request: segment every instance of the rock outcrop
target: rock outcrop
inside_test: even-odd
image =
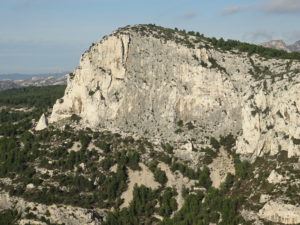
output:
[[[300,156],[300,79],[299,75],[300,64],[297,60],[266,59],[256,55],[250,56],[246,53],[235,51],[224,51],[214,48],[205,39],[192,35],[186,35],[172,30],[156,27],[139,25],[120,29],[95,44],[82,55],[79,66],[73,73],[69,74],[67,87],[63,98],[58,100],[54,106],[49,122],[53,123],[70,117],[74,114],[81,117],[80,125],[94,129],[108,129],[112,131],[128,133],[150,138],[168,139],[170,141],[180,141],[195,140],[203,143],[207,136],[224,136],[230,133],[238,136],[237,143],[237,152],[249,156],[260,156],[266,153],[275,154],[282,150],[287,150],[289,156]]]
[[[263,219],[265,219],[271,221],[275,223],[290,224],[299,224],[300,222],[300,207],[297,207],[293,205],[280,203],[280,202],[271,201],[267,203],[266,203],[263,208],[259,211],[258,216]]]
[[[285,178],[280,174],[279,174],[274,170],[272,170],[268,178],[267,179],[268,182],[274,184],[276,184],[282,182],[282,180]]]
[[[35,128],[36,131],[39,131],[47,128],[48,126],[48,120],[46,116],[44,115],[46,114],[42,114],[42,115],[39,120]]]

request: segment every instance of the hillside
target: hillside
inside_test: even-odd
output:
[[[181,31],[150,25],[138,25],[121,28],[91,46],[81,57],[79,67],[69,74],[67,86],[31,87],[0,92],[0,224],[58,224],[79,225],[83,224],[126,225],[154,224],[163,225],[188,225],[288,224],[300,224],[299,174],[300,136],[299,123],[300,111],[299,92],[300,54],[275,50],[231,40],[208,38],[198,33]],[[47,128],[40,130],[35,127],[41,121]]]

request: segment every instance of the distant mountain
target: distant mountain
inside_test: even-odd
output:
[[[273,40],[271,41],[262,43],[261,45],[265,47],[270,48],[281,50],[284,50],[288,52],[300,52],[300,40],[294,43],[295,44],[287,45],[284,41],[280,40]]]
[[[13,81],[11,80],[0,80],[0,91],[14,88],[19,88],[20,86]]]
[[[49,73],[31,74],[14,73],[8,74],[10,73],[6,73],[0,74],[0,80],[27,80],[32,78],[33,77],[43,78],[54,77],[60,77],[65,76],[63,75],[70,73],[67,71],[63,72]]]
[[[291,51],[300,52],[300,40],[294,43],[294,44],[290,46]]]
[[[58,76],[38,77],[31,77],[28,79],[12,80],[14,79],[7,79],[1,80],[0,78],[0,91],[9,89],[16,88],[31,86],[40,86],[59,85],[66,85],[67,81],[67,75],[60,75],[62,76]],[[1,74],[0,77],[1,78],[2,78]]]

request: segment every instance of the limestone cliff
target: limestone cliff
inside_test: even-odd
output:
[[[53,123],[69,117],[75,114],[81,117],[81,126],[96,129],[104,128],[109,130],[128,133],[151,138],[167,139],[171,141],[179,141],[192,140],[196,143],[204,143],[209,136],[224,136],[230,133],[238,136],[237,147],[237,152],[250,156],[257,156],[268,152],[274,154],[281,150],[288,150],[289,156],[300,155],[300,88],[299,79],[300,63],[294,60],[270,59],[237,51],[225,51],[214,48],[205,38],[159,27],[139,25],[121,28],[90,47],[81,57],[80,65],[73,73],[69,74],[68,83],[64,97],[58,100],[54,106],[49,122]]]

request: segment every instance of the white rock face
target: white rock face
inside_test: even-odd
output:
[[[79,67],[69,77],[64,97],[56,102],[49,120],[53,123],[76,114],[82,118],[81,126],[96,129],[104,128],[113,131],[120,131],[151,138],[163,138],[172,141],[187,141],[193,139],[202,142],[205,136],[224,136],[230,133],[239,135],[237,142],[237,152],[250,156],[259,156],[266,153],[275,154],[282,150],[288,151],[288,157],[300,155],[300,115],[300,80],[299,73],[300,65],[299,61],[279,60],[268,60],[255,55],[250,57],[245,53],[219,51],[213,48],[202,47],[209,44],[202,40],[195,44],[195,48],[190,48],[173,40],[165,40],[153,34],[137,32],[132,27],[122,29],[105,38],[93,46],[82,55]],[[195,128],[189,130],[185,128],[190,121]],[[178,127],[178,121],[183,121],[183,127]],[[216,65],[212,63],[215,59]],[[190,41],[195,37],[191,36]]]
[[[243,209],[240,213],[241,213],[242,217],[247,221],[251,221],[252,223],[250,224],[257,225],[261,225],[265,224],[261,221],[256,212],[248,210]]]
[[[46,116],[44,115],[46,114],[42,114],[42,115],[39,120],[37,126],[36,124],[35,130],[38,131],[45,129],[48,127],[48,120]]]
[[[300,222],[300,207],[297,207],[293,205],[280,203],[273,201],[269,201],[271,202],[266,203],[263,208],[259,211],[258,215],[260,218],[268,220],[276,223],[291,224],[299,224]]]
[[[269,201],[270,197],[270,195],[265,194],[261,194],[259,202],[262,203],[267,203],[265,202]]]
[[[282,182],[282,181],[284,177],[276,172],[275,170],[272,170],[268,178],[267,179],[268,182],[274,184],[276,184]]]

